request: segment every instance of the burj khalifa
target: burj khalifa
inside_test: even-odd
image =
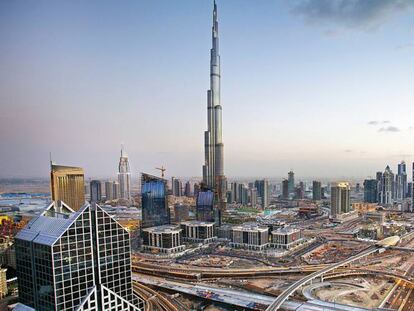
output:
[[[219,44],[218,31],[217,8],[216,2],[214,1],[212,35],[212,47],[210,53],[210,88],[207,92],[207,119],[208,127],[204,134],[205,148],[205,162],[203,166],[203,181],[206,186],[215,191],[215,201],[220,212],[224,210],[226,206],[226,179],[224,175],[224,167],[222,131],[222,107],[220,101],[220,65]]]

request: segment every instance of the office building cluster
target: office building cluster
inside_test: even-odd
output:
[[[91,203],[102,203],[110,201],[118,201],[123,204],[128,205],[133,204],[133,199],[131,195],[131,173],[128,156],[124,150],[122,145],[118,168],[117,180],[109,180],[105,181],[97,180],[91,180],[89,184],[89,188],[90,200]]]
[[[413,205],[414,203],[412,199],[413,189],[413,181],[409,182],[406,163],[403,161],[397,165],[397,171],[396,175],[388,165],[387,165],[384,171],[380,171],[376,173],[376,179],[368,179],[364,180],[364,201],[368,203],[377,203],[385,207],[391,207],[395,205],[400,205],[402,210],[413,211]],[[414,174],[414,162],[413,165],[413,172]]]

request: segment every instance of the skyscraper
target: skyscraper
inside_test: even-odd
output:
[[[406,198],[407,192],[407,179],[406,164],[403,160],[402,162],[398,164],[398,168],[395,183],[395,199],[400,202]]]
[[[113,182],[111,181],[106,181],[105,184],[105,197],[107,201],[115,199],[114,198],[114,189]]]
[[[206,190],[204,191],[200,191],[198,194],[196,201],[196,217],[198,221],[202,221],[213,222],[215,221],[214,200],[214,193],[210,190]]]
[[[142,228],[145,228],[170,224],[170,210],[168,206],[167,191],[167,182],[165,179],[154,176],[148,174],[142,173],[141,180],[141,188],[142,210]]]
[[[256,207],[257,203],[257,190],[256,188],[253,188],[249,189],[249,202],[252,207]]]
[[[69,214],[61,214],[57,213],[52,217],[41,215],[31,220],[27,226],[16,235],[16,254],[19,291],[19,298],[22,303],[37,310],[79,310],[138,311],[143,310],[143,302],[134,295],[132,287],[130,241],[128,232],[99,206],[95,204],[86,204],[76,212]]]
[[[261,180],[256,180],[255,182],[255,186],[257,190],[259,198],[260,196],[261,198],[261,204],[263,209],[268,208],[269,202],[268,183],[269,182],[265,179]]]
[[[212,47],[210,53],[210,88],[207,93],[207,129],[204,134],[205,150],[205,162],[203,166],[203,182],[208,188],[214,190],[219,211],[220,212],[226,208],[226,179],[224,175],[224,162],[223,149],[224,145],[222,139],[222,107],[220,101],[220,63],[219,46],[218,29],[217,6],[214,1],[212,35]],[[221,221],[219,216],[219,225]]]
[[[321,182],[319,181],[313,181],[312,186],[312,198],[314,201],[318,201],[322,199]]]
[[[181,180],[177,179],[176,177],[172,177],[171,180],[171,185],[172,195],[177,197],[182,195],[182,184]]]
[[[394,194],[394,175],[389,166],[387,164],[387,166],[384,172],[381,177],[380,190],[380,202],[382,205],[389,206],[393,204]]]
[[[84,205],[85,201],[84,172],[82,168],[76,167],[64,166],[58,165],[51,163],[51,192],[52,200],[57,202],[62,201],[68,205],[74,210],[77,211]]]
[[[350,187],[349,183],[345,182],[341,182],[336,184],[331,187],[331,216],[336,219],[336,216],[341,214],[350,212],[351,208],[350,201]]]
[[[369,203],[377,203],[378,201],[378,181],[375,179],[366,179],[364,182],[364,202]]]
[[[288,174],[288,188],[289,194],[293,194],[295,191],[295,187],[294,172],[292,171],[291,170]]]
[[[284,199],[288,199],[289,197],[289,181],[286,179],[285,178],[282,182],[282,198]]]
[[[122,146],[121,150],[121,154],[119,163],[118,178],[120,189],[119,197],[120,199],[129,200],[131,199],[130,186],[130,168],[129,163],[128,156],[124,151]]]
[[[90,183],[90,201],[91,203],[95,203],[100,202],[102,198],[101,183],[99,180],[92,180]]]
[[[413,161],[412,168],[412,185],[411,196],[412,200],[411,207],[411,212],[414,212],[414,163]]]
[[[115,200],[120,198],[120,185],[118,181],[114,181],[113,184],[113,199],[115,199]]]
[[[185,185],[185,189],[184,194],[186,197],[191,197],[191,185],[190,181],[187,181]]]

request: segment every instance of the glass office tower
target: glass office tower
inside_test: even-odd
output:
[[[206,190],[208,191],[200,191],[198,194],[196,204],[196,217],[198,221],[214,222],[215,220],[214,205],[214,192],[210,190]]]
[[[72,310],[138,311],[143,309],[143,302],[133,294],[132,286],[130,244],[129,233],[99,206],[86,204],[77,212],[70,214],[54,213],[53,217],[42,215],[31,220],[26,227],[16,235],[16,254],[19,295],[20,302],[39,311]]]
[[[148,174],[142,173],[141,180],[141,189],[142,211],[142,228],[146,228],[168,224],[170,224],[170,211],[168,207],[167,192],[167,182],[165,179],[154,176]]]

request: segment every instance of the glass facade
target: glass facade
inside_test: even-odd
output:
[[[146,174],[142,174],[141,181],[142,214],[142,228],[146,228],[168,224],[170,224],[170,211],[168,207],[167,194],[167,183],[165,179],[160,178]]]
[[[40,216],[32,220],[16,237],[17,269],[20,301],[26,305],[40,311],[71,310],[82,310],[86,311],[99,310],[128,311],[138,311],[143,309],[143,302],[133,294],[131,273],[130,240],[128,232],[98,205],[91,205],[87,204],[67,219],[54,217]],[[115,302],[109,299],[114,296]]]
[[[214,208],[214,192],[213,192],[209,190],[207,191],[200,191],[198,194],[196,204],[196,217],[198,221],[202,221],[213,222],[215,221]]]

